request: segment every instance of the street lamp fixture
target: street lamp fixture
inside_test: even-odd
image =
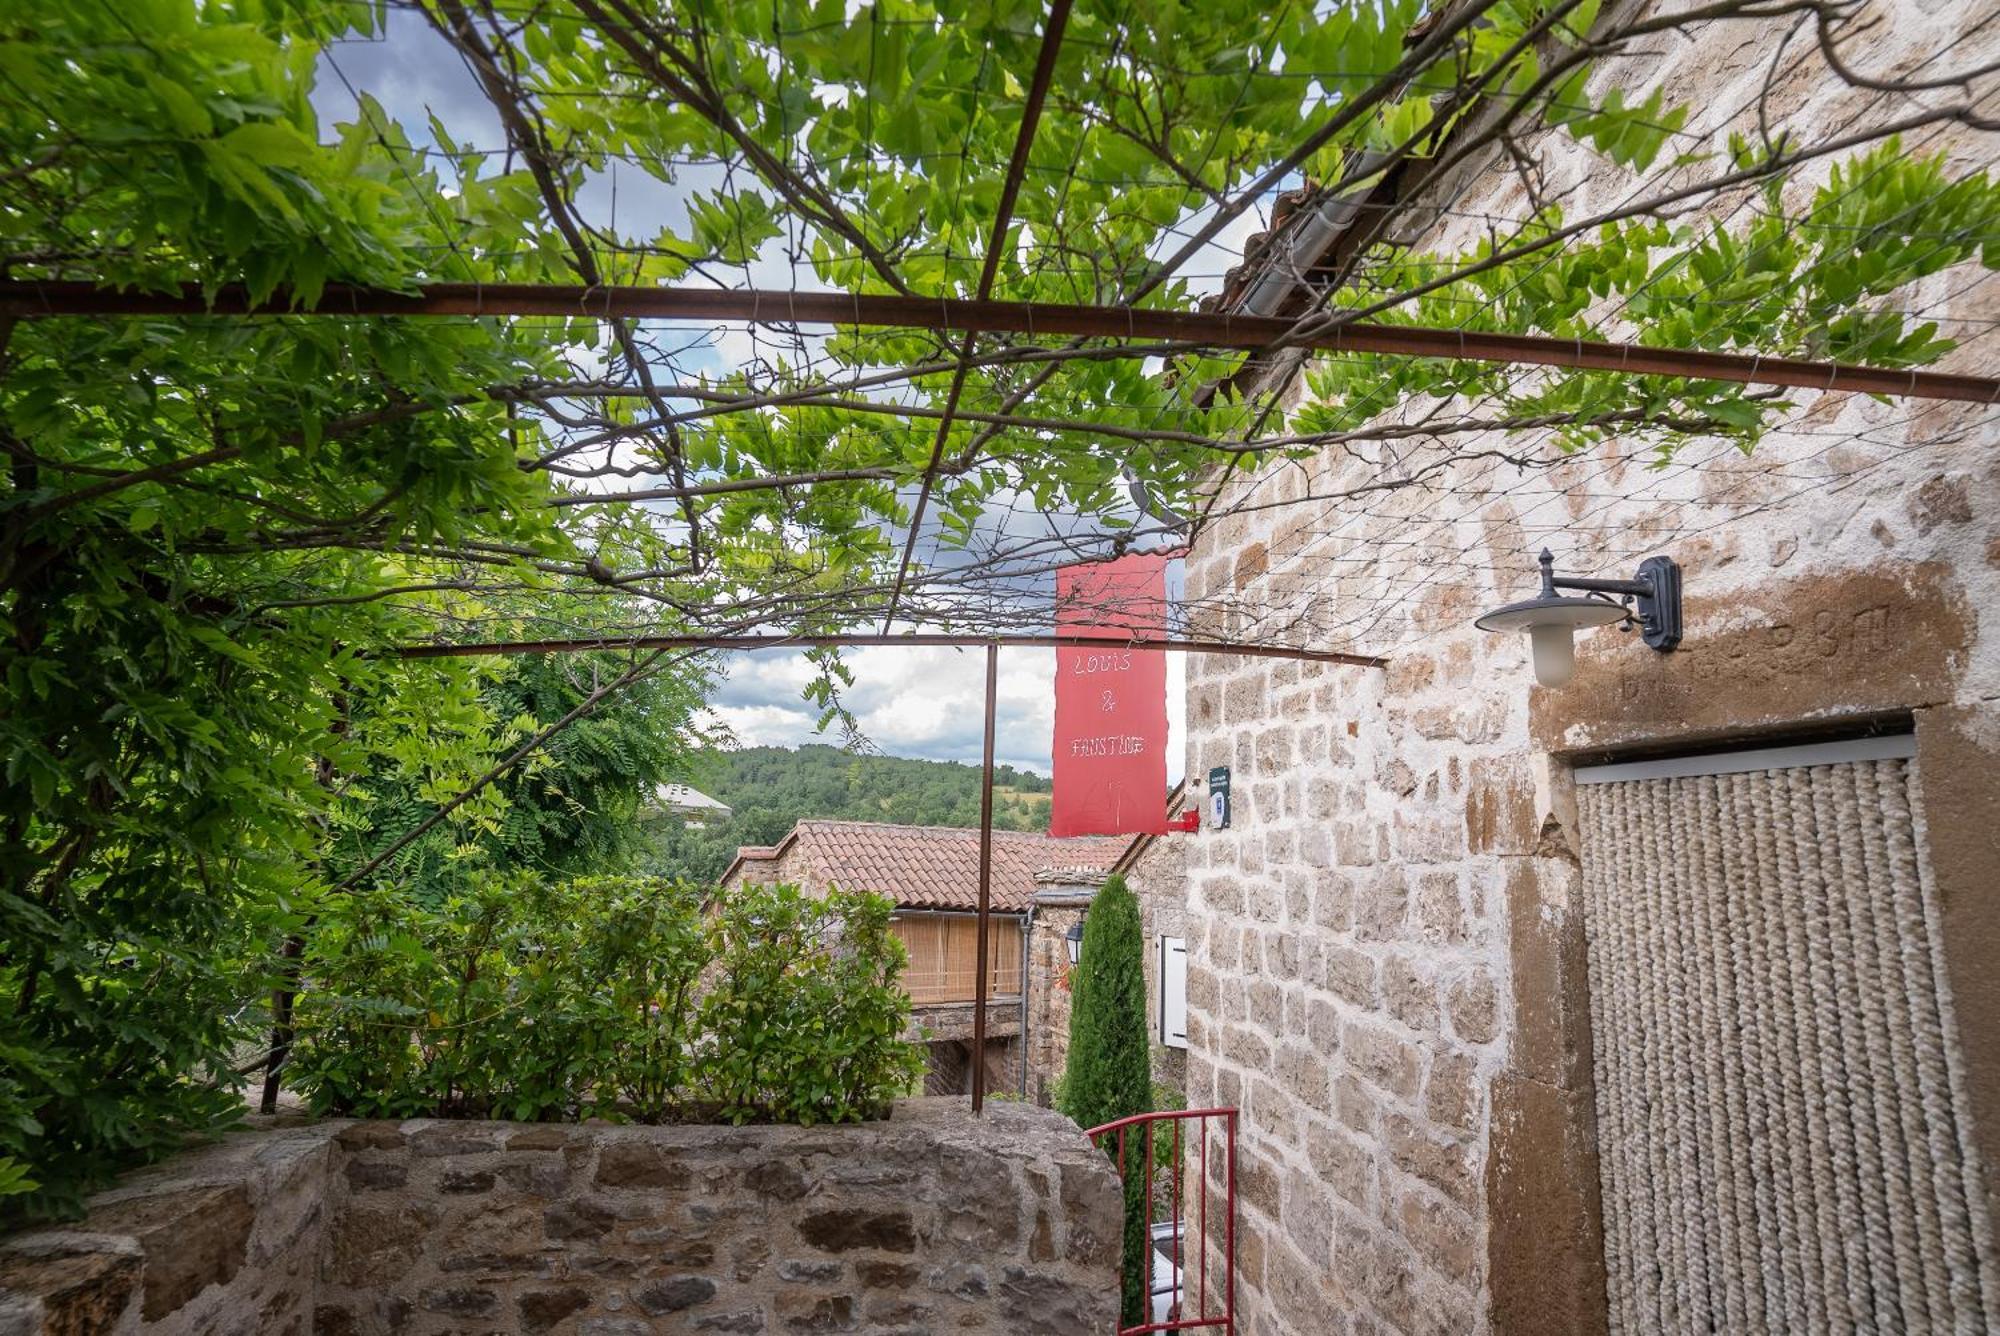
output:
[[[1642,561],[1635,578],[1627,580],[1558,577],[1553,570],[1553,555],[1546,547],[1540,555],[1541,590],[1535,598],[1507,605],[1477,618],[1474,625],[1485,631],[1528,631],[1536,681],[1545,687],[1561,687],[1571,679],[1574,669],[1574,637],[1576,629],[1616,623],[1628,631],[1636,626],[1647,646],[1666,653],[1679,645],[1682,631],[1681,572],[1676,562],[1663,555]],[[1576,591],[1582,596],[1566,596],[1559,591]]]
[[[1084,932],[1081,916],[1077,921],[1070,926],[1065,937],[1068,959],[1072,966],[1079,964]]]

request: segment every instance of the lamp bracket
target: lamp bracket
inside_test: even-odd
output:
[[[1672,558],[1663,555],[1648,558],[1640,564],[1635,579],[1621,580],[1555,576],[1552,555],[1545,549],[1541,555],[1544,597],[1554,597],[1556,589],[1569,590],[1624,603],[1631,609],[1626,625],[1637,624],[1643,642],[1662,653],[1675,649],[1681,641],[1683,628],[1680,567]]]
[[[1639,567],[1639,580],[1648,586],[1646,590],[1635,594],[1635,612],[1639,622],[1642,639],[1651,648],[1664,652],[1674,650],[1681,641],[1683,626],[1680,567],[1672,558],[1663,555],[1647,558]]]

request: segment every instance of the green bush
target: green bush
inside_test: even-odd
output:
[[[894,903],[878,895],[833,892],[822,900],[805,896],[792,886],[733,891],[710,928],[715,973],[699,1013],[700,1045],[694,1071],[697,1088],[716,1101],[722,1121],[825,1122],[870,1116],[917,1078],[924,1066],[919,1048],[901,1039],[909,1020],[910,998],[895,982],[906,957],[901,943],[888,929]]]
[[[1138,902],[1120,875],[1112,875],[1094,898],[1086,917],[1079,961],[1074,974],[1067,1064],[1058,1092],[1058,1108],[1086,1129],[1152,1110],[1150,1048],[1147,1030],[1143,930]],[[1131,1153],[1125,1177],[1124,1320],[1128,1323],[1143,1321],[1147,1214],[1141,1157]],[[1116,1139],[1108,1139],[1107,1152],[1116,1157]]]
[[[287,1078],[316,1111],[371,1117],[443,1116],[544,1120],[605,1116],[648,1122],[695,1121],[821,1123],[876,1117],[922,1066],[919,1051],[903,1039],[910,1003],[896,982],[905,957],[887,926],[892,906],[880,897],[837,892],[816,900],[791,887],[744,887],[717,904],[706,889],[679,882],[602,877],[552,887],[500,881],[432,908],[383,891],[355,897],[321,922],[307,960],[298,1010],[299,1042]]]

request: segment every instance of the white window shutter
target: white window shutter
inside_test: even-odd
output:
[[[1167,1047],[1187,1048],[1186,1019],[1186,946],[1183,938],[1163,935],[1158,939],[1160,1004],[1159,1008],[1160,1040]]]

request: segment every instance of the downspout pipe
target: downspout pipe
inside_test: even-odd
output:
[[[1037,908],[1031,897],[1021,935],[1022,962],[1021,967],[1019,1094],[1023,1101],[1027,1100],[1029,1087],[1028,1072],[1032,1047],[1030,1041],[1030,1011],[1029,1000],[1032,983],[1031,965],[1032,959],[1032,938]]]
[[[1305,282],[1308,271],[1319,263],[1339,235],[1351,224],[1366,202],[1367,191],[1357,190],[1322,201],[1293,232],[1280,254],[1264,264],[1264,272],[1238,305],[1240,313],[1262,316],[1277,315],[1286,298]],[[1359,156],[1352,175],[1367,176],[1389,162],[1388,155],[1371,151]]]

